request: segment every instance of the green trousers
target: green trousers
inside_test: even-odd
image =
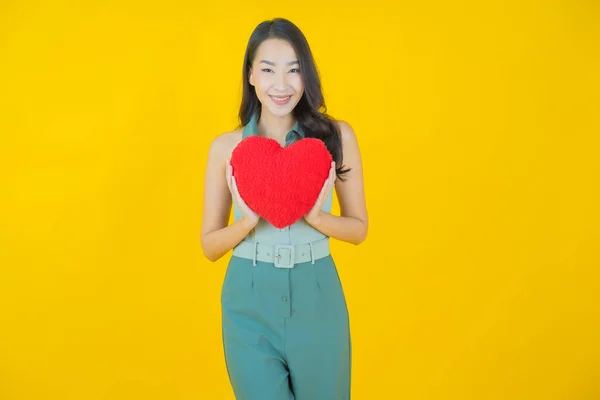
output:
[[[351,346],[348,311],[340,279],[332,255],[317,260],[296,264],[291,268],[278,268],[272,263],[258,261],[255,267],[250,259],[232,256],[228,265],[221,291],[222,333],[224,352],[228,375],[237,400],[350,400],[351,366]]]

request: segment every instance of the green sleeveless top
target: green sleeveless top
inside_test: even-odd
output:
[[[290,226],[281,229],[277,228],[261,217],[258,223],[255,227],[244,239],[246,241],[258,242],[264,244],[272,245],[279,244],[304,244],[328,237],[310,225],[302,218]],[[256,112],[251,118],[248,124],[243,127],[242,140],[253,135],[258,135],[258,120],[259,116]],[[296,141],[305,137],[304,134],[297,121],[291,131],[287,133],[285,140],[285,147]],[[333,187],[328,196],[321,209],[326,212],[331,212],[333,192]],[[243,215],[241,211],[233,201],[234,211],[234,220],[238,219]]]

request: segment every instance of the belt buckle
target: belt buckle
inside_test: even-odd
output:
[[[295,259],[294,254],[294,245],[274,245],[274,263],[275,267],[280,268],[293,268]],[[288,251],[280,252],[282,250],[286,250]],[[285,261],[282,263],[281,261]]]

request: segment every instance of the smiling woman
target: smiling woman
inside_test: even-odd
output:
[[[202,248],[207,258],[213,262],[232,250],[221,293],[223,345],[228,373],[235,395],[240,399],[281,400],[350,399],[351,347],[349,317],[343,290],[329,244],[330,237],[358,245],[366,238],[368,222],[364,191],[361,156],[356,136],[348,123],[327,116],[319,77],[308,43],[298,27],[286,19],[278,18],[260,23],[250,36],[243,65],[243,96],[239,114],[241,124],[236,130],[218,135],[211,143],[206,170],[202,230]],[[328,177],[315,188],[319,195],[311,209],[300,219],[288,226],[277,228],[248,206],[237,190],[236,180],[229,159],[240,142],[252,136],[274,139],[283,147],[307,138],[321,139],[326,149]],[[334,187],[340,202],[341,215],[331,215]],[[234,223],[227,225],[233,203]],[[259,158],[267,155],[257,151],[249,156]],[[260,180],[266,178],[258,173],[252,179]],[[302,162],[308,162],[315,154],[311,154]]]
[[[268,53],[278,57],[278,61],[260,60],[257,73],[250,72],[249,82],[254,88],[259,101],[264,104],[265,97],[268,96],[278,106],[290,105],[290,109],[278,111],[287,111],[287,113],[297,105],[304,91],[304,86],[299,68],[300,64],[295,58],[294,48],[285,40],[273,39],[268,39],[259,46],[257,58],[261,58],[264,53]],[[281,73],[276,73],[278,68],[282,70]],[[292,61],[283,61],[292,59]],[[274,68],[265,67],[270,66]]]

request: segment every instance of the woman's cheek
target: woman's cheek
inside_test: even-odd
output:
[[[264,74],[259,75],[258,84],[261,88],[266,89],[270,86],[270,80],[269,76],[265,76]]]
[[[297,92],[300,92],[303,88],[303,83],[302,79],[300,75],[298,75],[292,79],[290,79],[289,83],[295,88]]]

